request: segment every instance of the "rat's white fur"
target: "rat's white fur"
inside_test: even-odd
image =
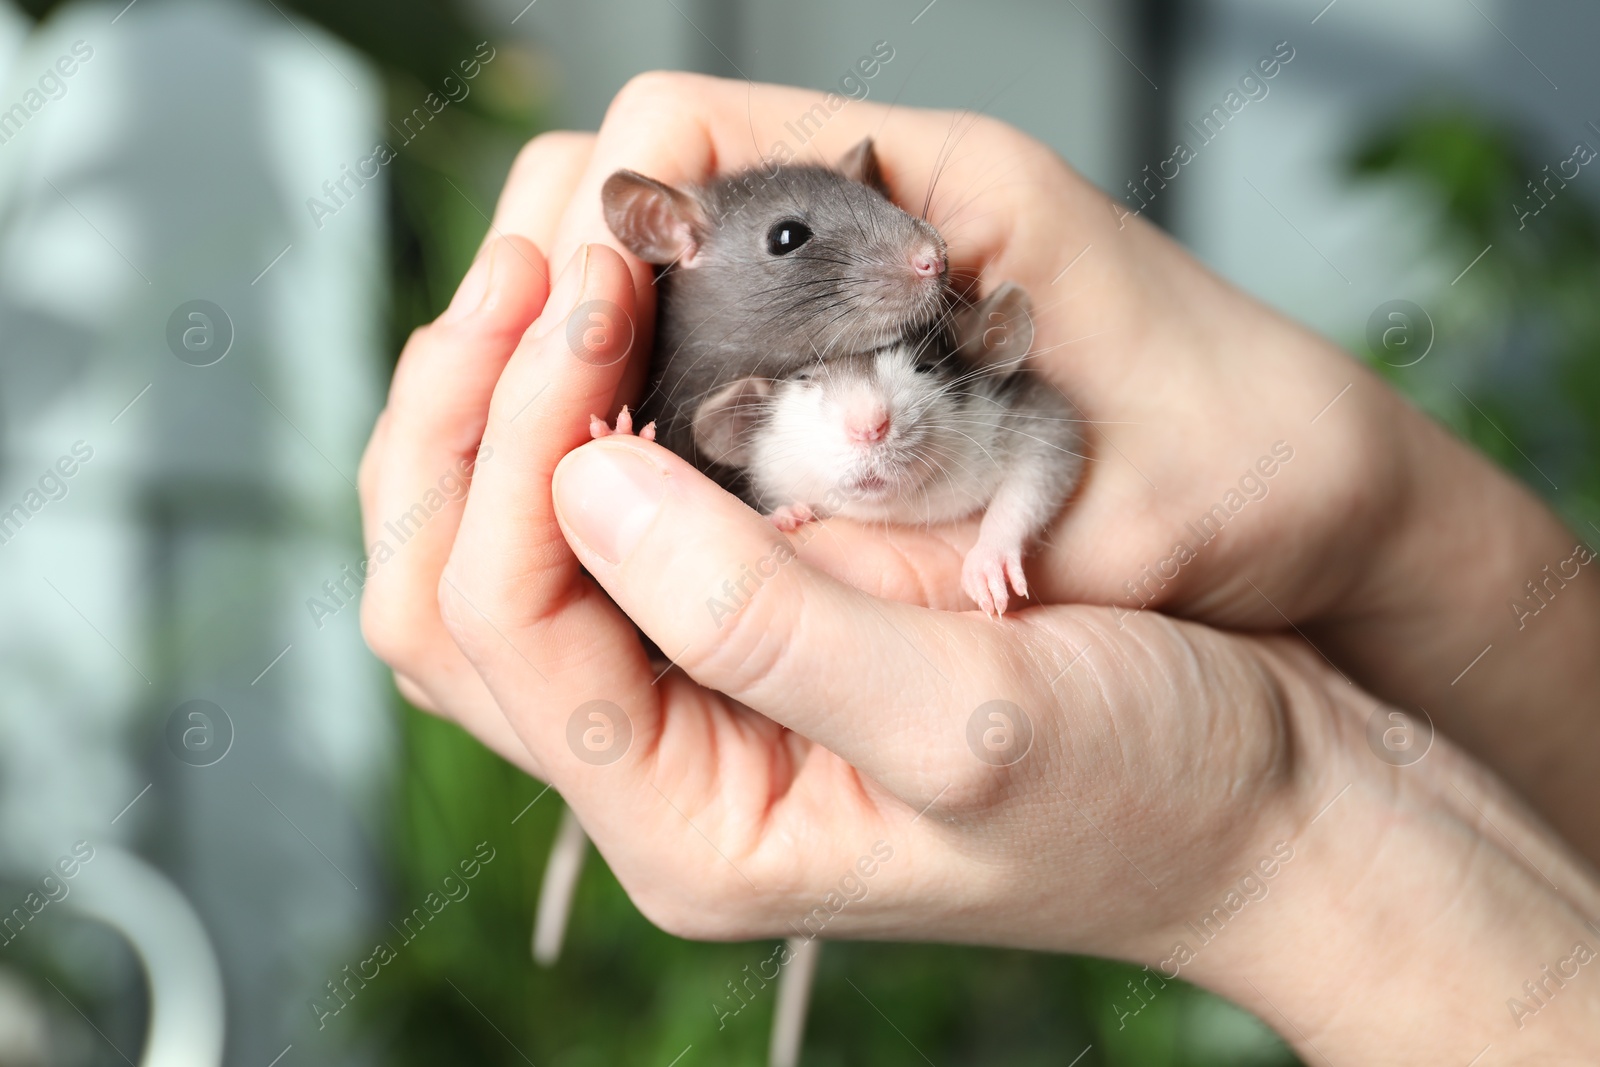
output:
[[[1027,545],[1045,529],[1075,485],[1081,469],[1079,438],[1070,408],[1058,392],[1024,370],[974,366],[958,360],[937,370],[918,370],[918,352],[900,344],[862,357],[827,360],[775,383],[764,415],[751,426],[745,468],[756,497],[766,511],[787,515],[796,504],[859,520],[921,525],[949,522],[983,512],[979,541],[968,557],[962,583],[981,609],[1005,611],[1009,585],[1027,595],[1020,559]],[[887,411],[890,426],[881,439],[864,443],[850,438],[848,412],[878,407]]]

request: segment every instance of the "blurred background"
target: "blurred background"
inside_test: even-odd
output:
[[[1153,218],[1234,283],[1335,339],[1550,500],[1591,545],[1600,540],[1600,168],[1589,163],[1600,146],[1600,8],[1575,0],[1066,0],[456,0],[119,0],[0,3],[0,591],[0,1067],[123,1063],[676,1065],[764,1063],[772,997],[718,1023],[728,986],[773,946],[687,944],[650,928],[596,859],[584,871],[562,960],[545,970],[529,958],[533,905],[561,803],[459,732],[406,706],[360,640],[351,570],[360,563],[355,467],[403,337],[443,307],[479,241],[515,149],[541,129],[596,126],[611,95],[634,72],[663,66],[827,88],[881,41],[894,53],[868,88],[870,99],[988,111],[1042,138],[1105,190]],[[1140,970],[1104,961],[934,946],[835,944],[822,956],[805,1052],[806,1064],[1293,1064],[1295,1058],[1253,1017],[1178,982],[1148,1001],[1130,991]],[[1293,57],[1170,182],[1142,184],[1263,56]],[[401,929],[462,860],[480,864],[468,895]],[[382,941],[396,947],[373,981],[350,980]]]

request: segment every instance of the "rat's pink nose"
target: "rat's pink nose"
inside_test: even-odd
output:
[[[943,251],[930,246],[913,253],[910,262],[914,273],[920,277],[937,277],[943,274],[946,264],[946,260]]]
[[[847,418],[845,427],[847,439],[855,444],[871,444],[880,441],[887,435],[890,425],[890,417],[888,412],[882,405],[876,405],[871,408],[853,413]]]

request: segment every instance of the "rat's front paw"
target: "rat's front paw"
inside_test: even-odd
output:
[[[962,572],[962,589],[986,615],[1003,615],[1008,606],[1011,589],[1024,598],[1028,595],[1020,545],[1004,546],[981,541],[965,556]]]
[[[791,533],[814,519],[816,515],[810,506],[802,503],[780,507],[772,512],[768,519],[779,530],[786,533]]]
[[[617,418],[614,430],[599,415],[591,415],[590,431],[593,439],[598,439],[615,434],[628,435],[633,434],[632,419],[628,407],[624,404]],[[654,441],[656,436],[655,422],[653,421],[643,427],[637,435],[643,440]]]

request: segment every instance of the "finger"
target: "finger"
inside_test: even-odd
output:
[[[652,672],[632,626],[593,583],[586,580],[556,523],[550,497],[551,475],[562,456],[589,438],[589,419],[611,402],[629,345],[633,304],[631,278],[621,258],[602,246],[586,246],[563,268],[549,301],[549,309],[522,339],[495,386],[482,447],[494,457],[478,467],[452,550],[436,592],[450,635],[494,692],[545,778],[566,794],[594,781],[594,776],[572,778],[580,768],[563,747],[568,715],[589,700],[607,699],[633,717],[634,743],[645,747],[657,709]]]
[[[535,583],[523,590],[528,612],[536,616],[548,608],[548,596],[570,582],[578,567],[557,528],[549,499],[549,476],[562,456],[590,438],[591,415],[607,415],[634,332],[632,291],[625,263],[603,246],[586,246],[571,258],[556,283],[547,307],[507,364],[493,393],[483,445],[507,462],[481,465],[463,520],[462,537],[494,544],[496,558],[472,560],[462,550],[453,553],[452,568],[470,568],[473,574],[495,573],[497,580]]]
[[[455,718],[506,757],[525,763],[528,755],[493,704],[485,688],[444,632],[438,612],[437,582],[456,532],[469,481],[475,469],[493,387],[517,342],[545,301],[547,267],[539,250],[521,237],[498,239],[474,262],[446,313],[412,334],[398,364],[387,403],[361,466],[361,496],[368,559],[362,599],[363,630],[375,651],[428,695],[418,706],[448,707]]]
[[[969,614],[951,614],[873,599],[795,560],[792,545],[765,520],[673,454],[652,444],[615,436],[588,444],[567,457],[556,470],[554,488],[563,530],[579,559],[619,606],[689,675],[830,749],[888,785],[908,771],[903,756],[907,735],[956,728],[945,716],[1006,695],[1010,683],[1003,665],[1015,649],[1017,628]]]
[[[595,141],[595,134],[569,131],[554,131],[537,136],[520,150],[511,168],[484,241],[485,246],[497,237],[512,234],[523,236],[541,248],[550,248],[561,219],[568,209],[575,187],[585,172]],[[555,264],[565,263],[565,257],[551,256]]]

